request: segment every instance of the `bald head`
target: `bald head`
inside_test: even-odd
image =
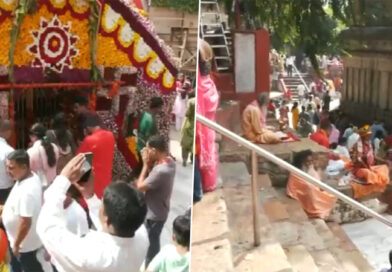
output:
[[[9,140],[11,138],[12,134],[13,125],[11,121],[7,120],[0,120],[0,137],[5,138],[3,139]]]

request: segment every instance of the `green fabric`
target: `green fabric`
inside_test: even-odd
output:
[[[137,149],[139,153],[144,147],[145,147],[147,142],[150,137],[154,135],[158,132],[155,119],[153,115],[145,111],[142,115],[139,123],[138,134]]]
[[[152,272],[188,272],[189,270],[190,253],[189,252],[183,256],[179,255],[174,245],[167,245],[156,255],[148,267],[148,270]]]
[[[181,145],[185,150],[189,152],[193,152],[194,136],[194,128],[195,108],[195,100],[194,98],[189,100],[186,114],[184,123],[181,132]]]

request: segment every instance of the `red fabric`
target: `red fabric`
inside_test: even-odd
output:
[[[83,141],[76,154],[90,152],[94,153],[93,154],[93,165],[95,177],[95,194],[99,197],[97,198],[102,198],[104,189],[111,183],[112,175],[112,166],[113,162],[114,150],[115,139],[113,133],[102,129],[98,129],[91,135],[86,137]]]
[[[330,147],[329,140],[327,133],[323,130],[318,130],[317,132],[313,133],[310,137],[310,139],[325,147],[328,148]]]
[[[0,229],[0,264],[3,261],[7,253],[8,247],[8,240],[6,235],[3,229]]]

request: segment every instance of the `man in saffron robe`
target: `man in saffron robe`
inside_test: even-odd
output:
[[[359,129],[358,133],[360,137],[356,138],[357,141],[354,144],[351,149],[351,154],[353,165],[353,175],[358,179],[362,180],[366,182],[366,184],[360,184],[356,182],[351,182],[351,186],[353,190],[355,199],[363,197],[375,192],[383,192],[386,188],[389,183],[389,169],[387,165],[375,165],[375,158],[373,150],[371,143],[371,131],[369,126],[364,126],[363,128]]]
[[[268,98],[267,93],[261,93],[258,98],[246,107],[243,113],[242,118],[242,127],[243,133],[245,138],[253,142],[264,144],[273,144],[281,142],[281,138],[277,134],[270,130],[266,126],[266,118],[267,114]]]
[[[291,173],[289,179],[287,186],[287,195],[294,199],[299,201],[303,209],[309,217],[313,217],[325,219],[328,218],[336,202],[336,198],[332,195],[324,191],[321,191],[321,189],[314,185]],[[309,149],[296,154],[293,164],[298,168],[303,171],[307,173],[315,178],[320,179],[319,175],[315,169],[313,165],[312,153]]]
[[[324,120],[320,123],[320,127],[319,130],[311,135],[310,138],[313,141],[327,148],[330,148],[329,136],[331,132],[332,127],[329,121],[328,120]]]

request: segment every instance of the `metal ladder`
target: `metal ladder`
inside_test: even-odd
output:
[[[217,1],[210,0],[210,1],[203,0],[199,3],[201,3],[200,34],[202,39],[203,39],[210,44],[213,50],[216,70],[219,72],[224,72],[228,71],[232,69],[232,56],[229,47],[231,45],[231,41],[227,41],[232,38],[225,36],[231,32],[224,29],[223,24],[221,19],[221,15],[219,5]]]

